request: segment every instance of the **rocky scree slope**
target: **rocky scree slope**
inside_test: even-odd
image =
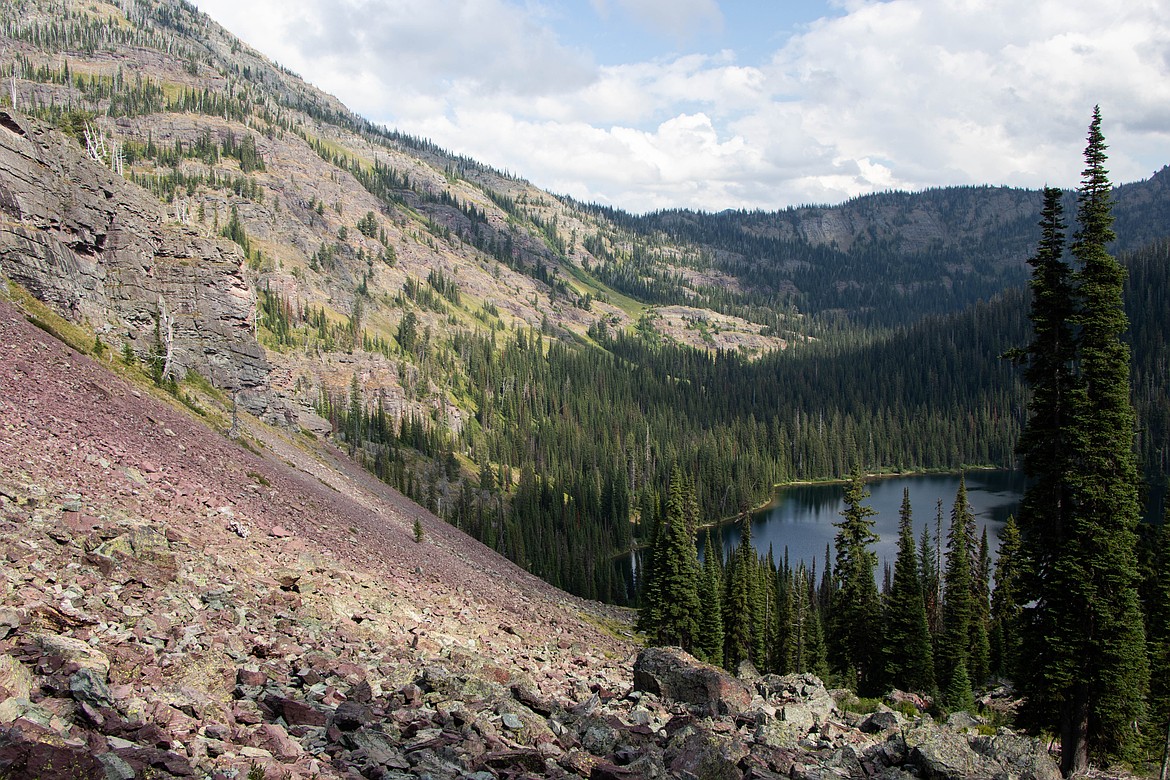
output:
[[[635,652],[626,613],[569,597],[534,578],[372,479],[337,453],[247,420],[244,441],[228,439],[150,389],[129,383],[30,324],[12,304],[0,299],[0,715],[0,777],[293,777],[448,778],[594,777],[1054,777],[1054,766],[1037,742],[1006,732],[978,736],[969,720],[940,725],[887,711],[864,717],[841,712],[818,680],[810,677],[737,679],[672,649]],[[416,519],[423,529],[423,542],[413,540]]]

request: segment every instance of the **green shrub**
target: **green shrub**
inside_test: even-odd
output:
[[[869,714],[877,711],[881,704],[879,699],[859,697],[851,697],[841,703],[842,708],[846,711],[858,714]]]
[[[920,713],[916,705],[909,701],[898,701],[892,707],[892,709],[906,717],[911,719],[919,717]]]

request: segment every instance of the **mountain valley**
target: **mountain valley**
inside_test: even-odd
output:
[[[678,210],[636,215],[546,192],[523,179],[366,120],[239,40],[184,0],[14,0],[0,7],[0,523],[0,777],[477,778],[1059,777],[1042,742],[1010,730],[1011,690],[987,685],[980,717],[944,712],[912,693],[865,701],[812,675],[741,665],[732,674],[675,651],[647,648],[634,609],[647,594],[614,559],[653,542],[682,469],[701,523],[730,520],[766,502],[777,483],[843,479],[860,465],[873,474],[1020,466],[1017,444],[1028,412],[1023,374],[1011,359],[1028,340],[1028,261],[1039,241],[1042,193],[994,186],[873,194],[840,205],[712,214]],[[1155,518],[1170,475],[1170,167],[1114,189],[1115,253],[1128,270],[1126,294],[1139,464]]]

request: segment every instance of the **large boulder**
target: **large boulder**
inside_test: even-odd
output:
[[[950,729],[923,725],[905,732],[905,743],[910,752],[909,761],[919,769],[921,776],[935,780],[965,780],[969,778],[994,778],[1009,777],[1018,780],[1059,780],[1060,774],[1055,763],[1038,739],[1019,736],[1004,728],[994,736],[960,733]]]
[[[1049,754],[1043,742],[1034,738],[1017,735],[1006,729],[1000,729],[996,735],[975,737],[969,740],[973,749],[988,761],[993,761],[1004,769],[1003,776],[1028,780],[1059,780],[1061,776],[1057,764]]]
[[[103,682],[107,679],[110,667],[110,660],[104,653],[80,639],[57,634],[34,634],[31,638],[34,645],[39,648],[43,657],[58,657],[67,663],[76,664],[79,668],[92,670]]]
[[[837,713],[836,703],[819,678],[810,673],[783,675],[766,675],[755,682],[761,696],[777,710],[779,720],[787,722],[793,727],[807,732],[823,723]]]
[[[752,703],[753,693],[748,686],[717,667],[701,662],[678,647],[665,648],[647,648],[638,655],[634,667],[634,689],[659,695],[666,699],[689,705],[703,714],[716,715],[735,715],[745,710]]]
[[[664,760],[673,776],[687,778],[692,777],[707,780],[741,780],[744,776],[738,765],[748,752],[744,745],[736,738],[716,733],[698,724],[691,724],[683,727],[673,735],[665,751]]]
[[[17,728],[0,728],[0,777],[10,777],[37,778],[41,780],[70,780],[89,777],[100,778],[107,776],[105,768],[99,757],[84,747],[57,743],[61,740],[38,739],[38,735],[27,735]]]
[[[910,761],[920,769],[922,776],[934,780],[961,780],[965,778],[990,777],[988,773],[977,770],[982,768],[979,758],[971,748],[965,736],[951,731],[935,728],[913,730],[904,737],[910,752]]]
[[[10,655],[0,655],[0,701],[10,698],[23,699],[28,699],[33,686],[32,676],[27,667]]]

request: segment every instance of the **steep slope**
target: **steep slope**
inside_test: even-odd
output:
[[[336,706],[360,679],[389,694],[414,681],[428,663],[455,670],[480,670],[497,684],[520,683],[534,696],[570,702],[589,697],[591,685],[615,689],[632,646],[593,627],[623,617],[558,592],[387,489],[340,455],[253,425],[240,443],[225,438],[33,327],[10,304],[0,299],[0,427],[5,461],[0,484],[5,565],[0,575],[3,621],[0,723],[23,717],[25,730],[76,721],[94,727],[111,718],[154,724],[185,745],[187,758],[222,767],[246,765],[249,754],[232,747],[219,755],[197,729],[219,723],[214,741],[270,748],[271,730],[257,733],[255,715],[233,696],[234,685],[258,675],[285,682],[316,669],[326,705]],[[97,700],[34,687],[10,660],[20,658],[44,675],[54,654],[89,669],[91,661],[108,673],[109,687]],[[424,539],[416,544],[411,526],[418,520]],[[322,767],[306,755],[303,767]]]
[[[645,650],[634,661],[626,613],[574,599],[527,574],[376,482],[332,449],[250,423],[237,442],[210,428],[147,383],[133,384],[32,325],[11,302],[0,299],[0,424],[5,466],[0,479],[0,778],[73,778],[433,778],[819,777],[903,773],[948,778],[1005,773],[1055,780],[1055,766],[1039,742],[1001,729],[992,737],[978,735],[978,721],[963,716],[942,727],[918,713],[914,697],[870,717],[846,713],[811,674],[738,680],[677,650]],[[63,327],[50,314],[33,312],[45,328]],[[596,628],[601,623],[617,628],[623,639]]]

